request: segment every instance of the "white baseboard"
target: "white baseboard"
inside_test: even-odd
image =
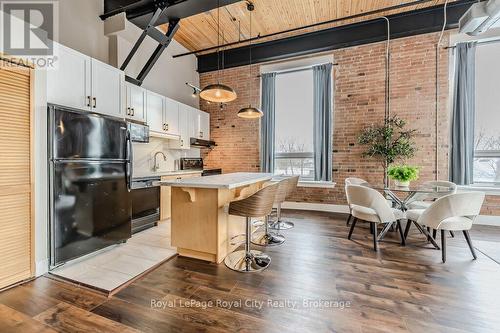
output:
[[[282,204],[282,208],[287,209],[305,210],[326,212],[339,213],[350,213],[347,205],[322,204],[320,203],[294,202],[286,202]],[[481,225],[500,226],[500,216],[495,216],[481,215],[476,219],[475,224]]]
[[[475,224],[481,225],[500,226],[500,216],[485,215],[482,215],[478,216],[475,222]]]
[[[48,259],[44,259],[42,260],[36,261],[35,266],[35,276],[38,277],[42,275],[47,273],[48,271],[49,262]]]

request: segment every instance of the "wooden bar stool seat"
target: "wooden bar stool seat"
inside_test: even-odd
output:
[[[271,257],[260,251],[250,249],[251,237],[252,232],[251,227],[251,218],[263,217],[269,215],[272,209],[276,192],[278,188],[278,184],[272,184],[263,188],[254,194],[247,198],[229,203],[228,213],[231,215],[241,216],[246,218],[245,249],[233,252],[226,256],[224,262],[227,267],[238,272],[253,272],[260,271],[268,267],[271,261]]]
[[[275,246],[283,244],[285,240],[285,237],[269,230],[270,225],[269,221],[270,214],[265,216],[263,225],[264,227],[264,232],[256,232],[252,240],[252,244],[260,246]],[[278,198],[284,198],[286,195],[288,187],[287,179],[283,179],[276,183],[278,186],[274,200],[274,203],[276,203]]]
[[[277,218],[275,222],[271,224],[271,228],[277,230],[285,230],[290,229],[294,227],[294,223],[287,221],[283,221],[281,214],[281,206],[283,202],[285,202],[286,198],[290,196],[297,187],[299,179],[299,176],[292,176],[294,177],[289,177],[283,180],[284,184],[282,191],[279,188],[276,197],[275,202],[277,205]]]

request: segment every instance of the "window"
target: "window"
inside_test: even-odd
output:
[[[282,175],[299,175],[302,180],[314,180],[314,155],[313,132],[313,71],[310,69],[298,71],[279,73],[276,77],[276,88],[275,139],[275,174]]]
[[[500,48],[500,43],[478,45],[476,52],[476,97],[475,150],[473,179],[475,184],[495,184],[500,185],[500,96],[498,90],[500,83]]]

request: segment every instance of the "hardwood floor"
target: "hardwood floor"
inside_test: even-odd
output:
[[[434,249],[413,227],[405,248],[400,246],[397,232],[390,232],[384,241],[379,244],[379,252],[375,254],[367,223],[358,222],[351,241],[347,240],[348,228],[345,223],[346,216],[324,213],[286,211],[284,215],[297,224],[294,229],[284,232],[287,241],[281,246],[265,249],[272,257],[271,267],[262,273],[242,274],[231,271],[225,267],[191,259],[175,257],[113,296],[108,298],[98,293],[43,277],[0,294],[0,332],[266,332],[498,332],[500,325],[500,264],[492,259],[500,257],[500,228],[475,226],[471,233],[479,257],[474,262],[461,232],[454,238],[448,238],[448,261],[442,265],[440,251]]]

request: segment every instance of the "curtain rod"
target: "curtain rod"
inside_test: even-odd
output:
[[[278,75],[287,74],[292,73],[305,71],[312,70],[313,67],[316,66],[327,64],[332,64],[332,66],[337,66],[338,64],[339,63],[333,63],[329,62],[325,63],[316,64],[308,66],[307,66],[291,69],[287,69],[276,71],[271,71],[262,73],[256,76],[261,78],[262,74],[275,73]]]
[[[500,42],[500,39],[493,39],[495,40],[478,41],[476,41],[477,45],[483,45],[490,44],[498,42]],[[443,49],[455,49],[456,47],[456,45],[452,46],[448,46]],[[466,41],[462,42],[460,42],[456,44],[468,42]],[[471,41],[469,42],[473,42],[475,41]]]

